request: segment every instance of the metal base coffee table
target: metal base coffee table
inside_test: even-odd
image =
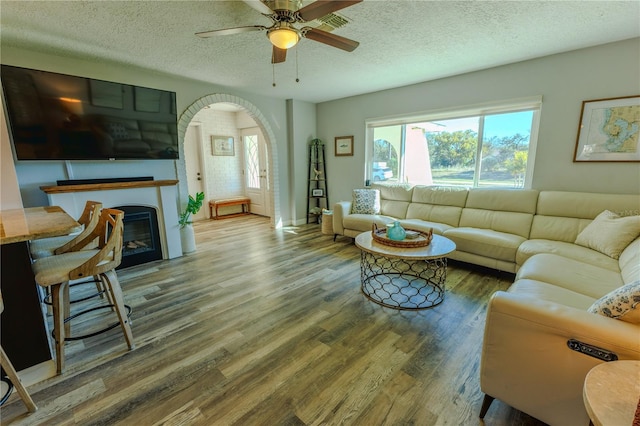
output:
[[[402,248],[386,245],[373,239],[371,232],[365,232],[358,235],[355,240],[356,245],[361,249],[361,289],[365,296],[374,302],[387,307],[398,309],[421,309],[430,308],[444,301],[447,261],[447,256],[456,249],[455,243],[447,238],[437,235],[433,235],[433,239],[429,245],[424,247]]]

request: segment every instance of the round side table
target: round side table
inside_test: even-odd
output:
[[[632,425],[636,411],[640,402],[640,361],[630,360],[607,362],[598,365],[589,371],[585,379],[583,391],[583,396],[585,407],[593,425],[597,426],[614,425]]]

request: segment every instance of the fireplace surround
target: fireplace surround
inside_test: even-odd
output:
[[[102,179],[97,183],[87,183],[67,185],[45,186],[40,187],[47,195],[50,205],[56,205],[61,207],[73,217],[79,217],[86,201],[93,200],[102,202],[104,207],[114,208],[133,207],[147,211],[153,211],[156,216],[160,254],[159,259],[170,259],[182,256],[182,249],[178,221],[177,180],[151,180],[141,181],[131,180],[112,182],[106,182]],[[147,251],[140,246],[138,252]],[[132,241],[142,241],[136,236]],[[123,263],[125,263],[125,257],[123,251]]]

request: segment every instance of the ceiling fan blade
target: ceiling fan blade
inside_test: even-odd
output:
[[[266,4],[259,0],[243,0],[247,5],[251,7],[255,10],[262,14],[269,15],[273,14],[274,13]]]
[[[350,52],[354,50],[359,46],[359,42],[324,31],[309,27],[305,27],[300,30],[303,37],[335,47]]]
[[[266,30],[268,27],[260,26],[244,26],[242,27],[238,27],[216,30],[207,31],[199,32],[195,33],[195,35],[202,38],[206,38],[214,36],[226,35],[230,35],[247,32],[259,31]]]
[[[318,0],[298,10],[297,14],[302,20],[307,22],[327,15],[338,10],[345,8],[363,1],[364,0]]]
[[[281,49],[274,46],[273,45],[272,56],[272,64],[280,63],[285,62],[286,58],[286,54],[287,50],[285,49]]]

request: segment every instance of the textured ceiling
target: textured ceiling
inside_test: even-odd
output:
[[[318,102],[420,82],[581,48],[640,36],[640,1],[432,1],[368,0],[337,12],[351,22],[333,32],[360,42],[360,46],[351,54],[305,38],[289,54],[286,62],[272,67],[270,44],[263,31],[202,39],[194,36],[194,32],[245,25],[270,25],[271,21],[241,1],[16,1],[0,0],[0,34],[2,46],[24,47],[58,55],[84,57],[98,63],[121,63],[200,80],[272,97]],[[274,73],[277,87],[271,86]],[[300,82],[296,83],[296,69]]]

